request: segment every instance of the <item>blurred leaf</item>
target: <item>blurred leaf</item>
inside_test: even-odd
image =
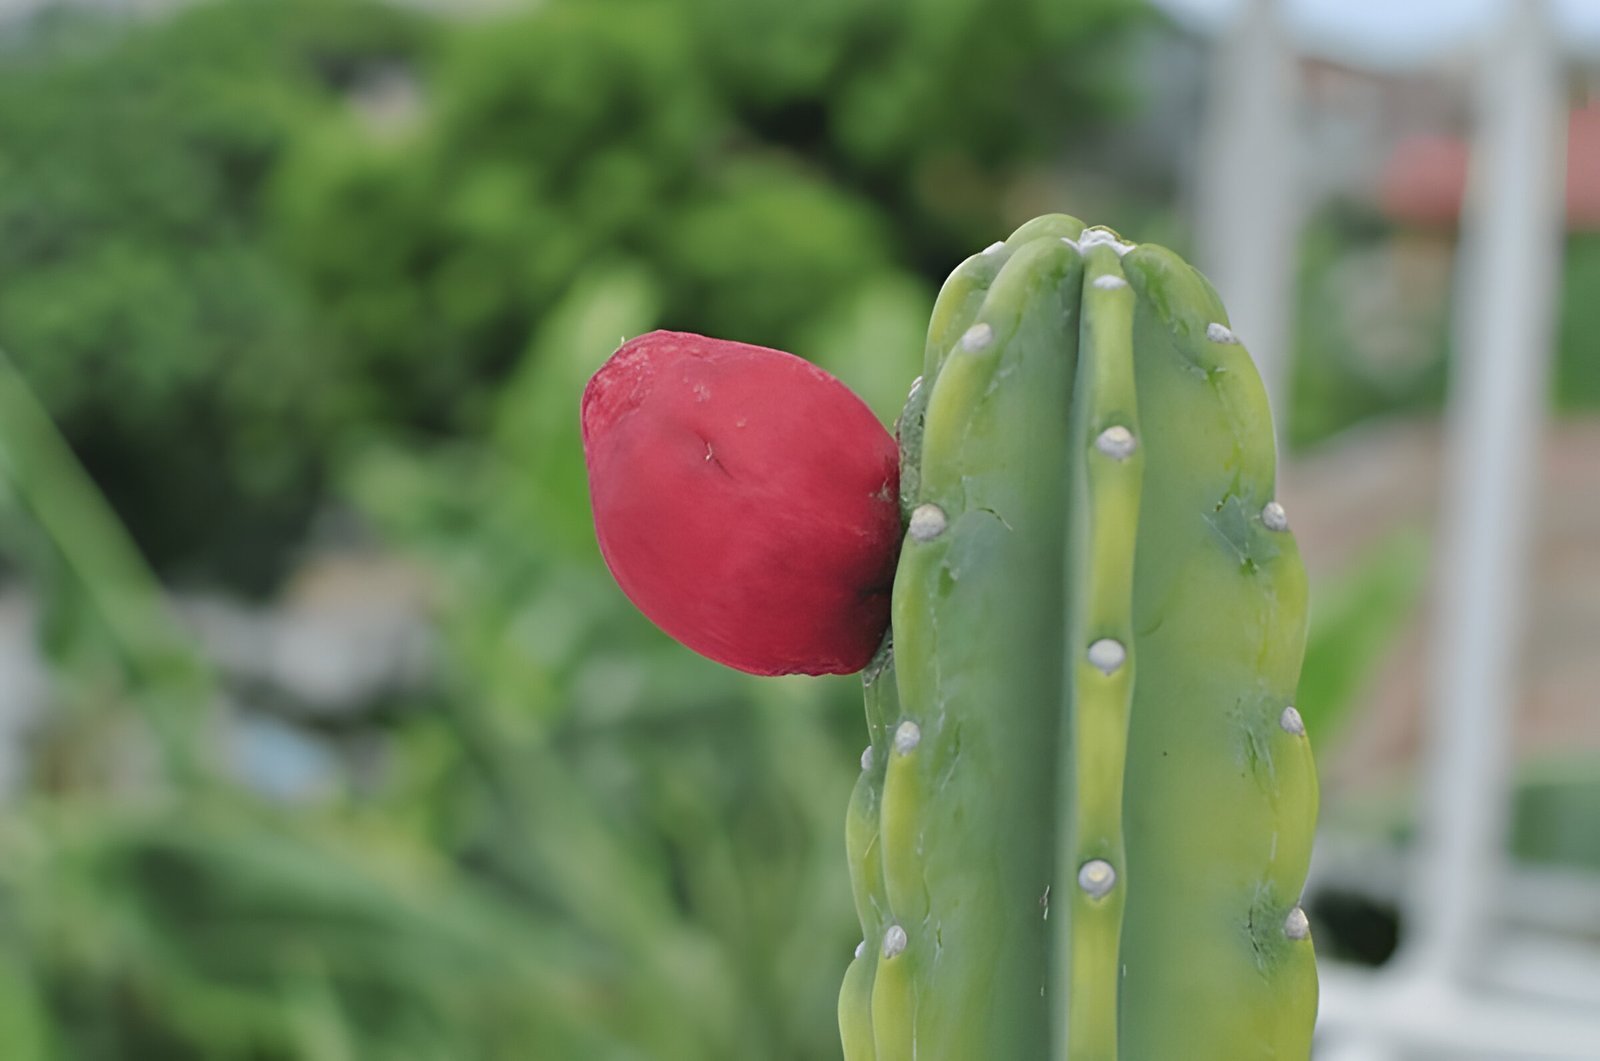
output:
[[[1567,240],[1559,308],[1558,356],[1555,373],[1556,399],[1564,409],[1592,409],[1600,407],[1600,344],[1595,339],[1600,333],[1600,301],[1593,296],[1600,287],[1600,234],[1572,234]]]
[[[919,374],[932,302],[926,288],[907,277],[888,274],[871,281],[831,315],[820,320],[794,350],[837,375],[868,404],[885,424],[893,424],[900,414],[913,379]]]
[[[0,1042],[4,1042],[7,1061],[49,1061],[59,1056],[51,1026],[51,1016],[31,970],[25,970],[15,955],[9,955],[0,964]]]
[[[507,515],[540,524],[565,551],[579,550],[591,561],[594,554],[579,414],[581,396],[589,378],[624,340],[651,330],[660,314],[660,296],[650,272],[636,265],[618,262],[598,265],[577,279],[563,300],[545,317],[525,356],[498,396],[492,437],[496,453],[507,462],[507,471],[525,478],[530,488],[526,495],[534,508],[511,510]]]
[[[1600,873],[1600,831],[1594,827],[1600,820],[1600,758],[1591,755],[1563,757],[1529,765],[1518,772],[1512,807],[1511,846],[1512,855],[1528,862],[1561,866]]]
[[[216,694],[209,669],[170,613],[163,590],[127,536],[123,526],[96,489],[8,359],[0,351],[0,477],[6,485],[5,500],[14,501],[50,548],[50,565],[64,575],[56,591],[91,612],[135,683],[134,700],[161,742],[170,781],[192,783],[211,777],[197,746],[195,731]]]
[[[96,1030],[113,1032],[114,1052],[88,1056],[143,1057],[156,1041],[172,1058],[300,1058],[309,1032],[325,1053],[347,1043],[362,1057],[417,1057],[416,1046],[431,1040],[485,1058],[615,1057],[600,1018],[602,999],[585,988],[585,978],[606,977],[604,957],[549,920],[509,909],[450,872],[450,867],[393,832],[325,823],[279,823],[223,805],[171,814],[50,813],[25,819],[27,834],[7,836],[9,916],[64,1006],[96,1005],[94,991],[113,991],[113,1005],[63,1028],[78,1050],[88,1050]],[[561,1043],[586,1052],[563,1055]]]
[[[661,250],[672,315],[668,323],[726,338],[780,346],[888,266],[892,256],[886,230],[869,206],[789,162],[775,158],[730,163],[692,200],[684,204],[665,228]]]
[[[1345,571],[1313,588],[1310,631],[1295,704],[1310,730],[1324,740],[1333,738],[1360,701],[1378,668],[1387,660],[1402,629],[1415,613],[1427,577],[1428,557],[1427,537],[1417,530],[1405,530],[1384,538],[1354,560]]]

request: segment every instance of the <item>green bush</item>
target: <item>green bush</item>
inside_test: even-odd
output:
[[[1002,229],[1003,185],[1123,98],[1111,41],[1134,23],[1134,0],[988,5],[978,0],[788,3],[771,0],[556,0],[494,16],[442,20],[364,0],[234,0],[192,5],[163,20],[54,19],[0,65],[0,337],[164,572],[266,588],[326,490],[344,444],[374,434],[473,435],[483,430],[493,388],[513,369],[542,318],[595,261],[631,261],[649,272],[667,300],[663,324],[796,347],[860,304],[861,291],[911,283],[930,289],[952,262]]]
[[[318,487],[317,449],[334,425],[318,397],[325,368],[317,306],[302,277],[284,269],[261,244],[265,188],[280,160],[314,115],[329,110],[370,62],[420,48],[414,21],[378,4],[244,0],[191,7],[169,21],[120,25],[80,16],[46,22],[0,63],[0,338],[153,556],[182,573],[226,574],[248,585],[269,578],[278,540],[293,536]]]

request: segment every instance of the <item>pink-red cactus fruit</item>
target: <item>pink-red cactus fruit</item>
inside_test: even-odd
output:
[[[623,591],[646,616],[684,645],[727,666],[760,675],[852,673],[867,665],[887,627],[891,586],[900,540],[897,445],[867,406],[839,380],[804,360],[777,350],[685,333],[657,331],[626,342],[590,380],[582,400],[582,427],[595,525],[602,554]]]

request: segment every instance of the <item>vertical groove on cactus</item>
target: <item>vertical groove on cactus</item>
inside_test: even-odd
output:
[[[1216,1061],[1308,1057],[1317,990],[1308,923],[1298,906],[1316,811],[1315,780],[1303,723],[1291,705],[1305,632],[1305,582],[1286,514],[1273,498],[1272,432],[1261,385],[1208,284],[1174,255],[1055,214],[1035,220],[954,270],[934,309],[923,373],[900,420],[903,541],[891,608],[892,639],[865,674],[870,746],[848,813],[847,842],[863,943],[845,978],[839,1009],[847,1061],[1059,1058],[1063,1061]]]
[[[1067,653],[1069,739],[1064,742],[1061,777],[1075,797],[1061,804],[1057,878],[1079,883],[1071,895],[1070,916],[1061,922],[1058,987],[1071,986],[1058,1003],[1068,1015],[1058,1028],[1057,1057],[1116,1058],[1120,940],[1124,905],[1123,792],[1130,708],[1136,670],[1132,608],[1135,548],[1143,467],[1132,349],[1133,296],[1110,244],[1085,246],[1085,270],[1072,429],[1067,442],[1073,465],[1066,582],[1067,646],[1086,646]]]

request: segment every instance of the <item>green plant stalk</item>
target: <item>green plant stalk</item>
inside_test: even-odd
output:
[[[38,525],[117,645],[123,665],[140,688],[134,700],[144,712],[157,741],[168,780],[180,786],[214,785],[218,778],[202,745],[204,721],[217,695],[214,675],[170,610],[164,591],[121,523],[9,359],[0,352],[0,482],[9,498]]]
[[[846,975],[839,1011],[847,1061],[1056,1058],[1075,1061],[1308,1057],[1317,1001],[1313,951],[1299,900],[1315,821],[1317,788],[1303,725],[1291,704],[1306,634],[1306,579],[1283,510],[1275,503],[1271,420],[1261,384],[1209,284],[1173,254],[1058,215],[1039,218],[954,271],[933,311],[923,377],[901,415],[902,493],[908,528],[894,589],[891,640],[865,676],[870,745],[848,814],[847,845],[864,941]]]

